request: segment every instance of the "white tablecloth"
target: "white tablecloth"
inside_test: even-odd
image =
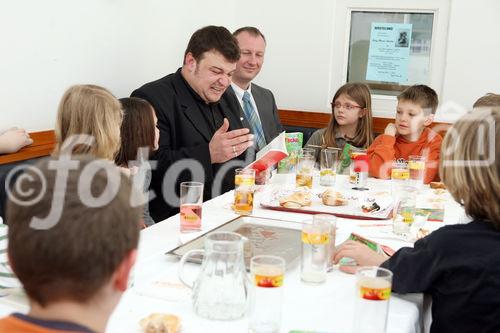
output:
[[[169,250],[236,217],[230,208],[234,193],[228,192],[203,204],[202,232],[180,234],[178,214],[141,232],[138,260],[134,272],[134,286],[125,293],[119,305],[109,321],[107,333],[140,332],[139,320],[153,312],[162,312],[176,314],[182,318],[182,332],[248,332],[248,322],[246,318],[240,320],[223,322],[207,320],[197,317],[191,309],[190,290],[182,285],[177,278],[178,259],[164,255]],[[300,282],[299,269],[295,268],[287,272],[285,276],[283,314],[281,332],[287,332],[291,330],[304,330],[326,332],[349,332],[354,319],[354,301],[355,277],[336,270],[329,273],[325,284],[318,286],[307,285]],[[420,332],[422,327],[423,307],[421,294],[400,296],[395,294],[391,297],[387,332],[401,333]],[[376,227],[366,227],[367,223],[380,224],[382,221],[351,220],[338,218],[337,244],[343,242],[352,231],[356,232],[395,249],[412,244],[392,235],[390,226]],[[265,210],[258,206],[263,192],[256,192],[253,216],[301,222],[305,222],[311,219],[311,215]],[[448,200],[446,207],[445,223],[431,223],[431,228],[436,228],[447,223],[455,223],[463,213],[458,205]],[[0,298],[0,316],[16,311],[26,312],[28,307]],[[199,270],[198,265],[187,264],[186,274],[194,278]],[[370,179],[372,186],[386,187],[388,182]],[[279,183],[286,181],[279,175],[272,180]],[[346,182],[345,178],[339,177],[338,182]],[[362,318],[362,314],[357,314],[356,318]]]

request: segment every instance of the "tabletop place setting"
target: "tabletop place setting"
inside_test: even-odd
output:
[[[392,272],[380,267],[358,267],[355,260],[345,257],[336,264],[333,258],[339,246],[346,241],[358,242],[388,257],[401,247],[408,246],[444,224],[445,206],[452,203],[448,193],[439,183],[437,189],[423,184],[422,158],[414,155],[408,162],[394,161],[390,180],[368,178],[366,151],[354,150],[350,156],[352,163],[340,173],[339,150],[303,148],[295,154],[294,165],[283,174],[274,169],[266,184],[256,185],[256,170],[247,167],[234,170],[235,189],[209,201],[203,202],[203,183],[187,182],[180,185],[181,210],[179,215],[169,219],[178,221],[177,232],[181,235],[173,247],[166,252],[169,264],[178,267],[170,270],[167,289],[174,287],[183,290],[182,303],[190,318],[197,317],[204,326],[209,322],[214,327],[238,327],[238,331],[255,333],[288,332],[367,332],[412,331],[411,326],[420,327],[420,318],[425,310],[422,294],[407,298],[391,294]],[[328,315],[328,304],[332,309],[341,308],[341,320],[336,322],[289,319],[300,315],[299,309],[312,306],[311,310]],[[403,305],[412,309],[403,329],[392,329],[388,319],[391,315],[391,309]],[[343,272],[340,266],[350,266],[358,268],[353,276]],[[159,292],[155,297],[173,300]],[[149,295],[154,294],[154,287],[149,283]],[[179,324],[182,333],[187,323]],[[322,300],[316,303],[313,297],[318,297]]]

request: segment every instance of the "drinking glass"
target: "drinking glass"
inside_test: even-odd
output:
[[[392,272],[386,269],[378,267],[362,267],[356,273],[356,288],[355,315],[353,332],[358,333],[372,332],[375,333],[385,333],[387,321],[389,302],[392,284]]]
[[[329,247],[330,241],[331,225],[329,222],[322,220],[318,220],[310,224],[303,224],[301,237],[302,241],[301,274],[301,280],[307,283],[318,284],[325,282],[327,270],[327,263],[329,255]]]
[[[252,257],[250,263],[251,281],[253,286],[250,303],[249,324],[249,331],[253,333],[278,333],[281,325],[281,312],[283,300],[283,283],[285,271],[285,260],[281,257],[269,255],[260,255]]]
[[[425,157],[416,155],[411,155],[410,154],[408,163],[409,171],[409,176],[411,185],[416,187],[420,187],[422,186],[424,181],[425,165],[426,160]]]
[[[415,220],[416,208],[416,202],[417,190],[415,187],[407,186],[400,186],[396,192],[395,199],[396,202],[393,213],[393,233],[400,235],[408,235],[410,232],[410,228]]]
[[[202,207],[203,197],[203,183],[197,182],[182,182],[180,185],[180,230],[182,233],[201,230]]]
[[[332,271],[334,264],[333,258],[334,260],[335,249],[336,229],[336,225],[337,219],[334,215],[326,214],[317,214],[313,216],[313,224],[317,224],[321,225],[323,223],[328,223],[330,226],[330,236],[328,244],[327,267],[327,271]]]
[[[320,185],[325,186],[333,186],[335,183],[337,163],[338,161],[338,149],[332,149],[328,148],[326,149],[322,149],[320,153]]]
[[[235,170],[235,180],[234,203],[234,210],[237,214],[244,215],[248,215],[252,213],[253,209],[254,194],[255,182],[255,170],[251,169],[242,169],[240,168]]]
[[[314,149],[303,148],[298,157],[298,161],[296,171],[296,186],[299,187],[304,186],[312,188],[314,167],[315,163],[315,153]]]
[[[391,190],[394,195],[397,192],[399,187],[404,186],[408,186],[408,182],[410,177],[410,173],[407,162],[401,159],[393,162],[391,170]]]

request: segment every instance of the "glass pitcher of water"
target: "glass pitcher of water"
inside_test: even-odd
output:
[[[249,283],[244,262],[244,240],[241,235],[231,232],[213,232],[206,237],[204,250],[192,250],[184,254],[179,264],[179,277],[181,282],[193,290],[193,305],[195,313],[202,317],[215,320],[231,320],[243,317],[247,309]],[[185,280],[183,276],[184,264],[189,257],[196,254],[203,254],[203,260],[200,273],[194,284]]]

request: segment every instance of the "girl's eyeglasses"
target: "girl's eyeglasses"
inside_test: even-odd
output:
[[[343,107],[345,111],[351,111],[360,108],[364,108],[358,105],[347,104],[335,103],[331,103],[332,108],[339,110]]]

